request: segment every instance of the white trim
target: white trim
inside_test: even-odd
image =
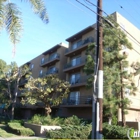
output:
[[[98,98],[103,98],[103,70],[99,70],[98,77]]]

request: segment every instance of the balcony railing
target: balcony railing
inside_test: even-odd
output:
[[[87,44],[90,43],[94,42],[94,38],[93,37],[89,37],[84,40],[82,40],[79,42],[74,43],[70,48],[66,49],[65,54],[66,54],[73,51],[74,50],[75,50],[82,47]]]
[[[45,71],[41,73],[39,73],[39,77],[44,77],[50,74],[57,74],[59,70],[57,69],[59,68],[54,68],[52,69],[51,69],[45,72]]]
[[[62,105],[91,105],[92,103],[92,96],[78,96],[80,97],[75,98],[77,97],[70,98],[72,97],[68,97],[67,99],[63,99]]]
[[[48,64],[48,63],[53,61],[54,60],[59,60],[60,59],[60,55],[57,53],[54,54],[48,58],[47,58],[43,60],[41,60],[41,65],[43,65]]]
[[[77,66],[82,65],[80,64],[85,64],[86,58],[79,58],[74,61],[73,60],[69,63],[68,63],[64,66],[64,70],[67,69]]]
[[[54,74],[58,73],[58,68],[54,68],[49,70],[45,73],[47,74],[45,75]]]
[[[19,82],[19,86],[25,85],[28,81],[27,79],[24,79]]]
[[[86,83],[87,79],[87,76],[81,76],[83,77],[79,76],[81,77],[76,77],[72,78],[72,76],[69,80],[70,85],[71,83],[71,86],[79,84]]]

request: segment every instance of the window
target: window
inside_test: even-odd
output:
[[[82,44],[82,40],[80,40],[76,42],[72,45],[72,48],[73,50],[81,46]]]
[[[34,68],[34,64],[31,64],[30,69],[32,70]]]
[[[53,66],[49,68],[48,71],[49,74],[53,74],[59,71],[57,69],[55,66]]]
[[[50,55],[49,60],[51,60],[59,57],[57,53],[55,53],[57,52],[53,53]]]
[[[45,60],[43,57],[41,60],[41,64],[43,64]]]
[[[81,60],[81,56],[76,56],[78,57],[73,58],[71,62],[73,67],[74,66],[75,66],[80,64]]]
[[[72,74],[70,77],[70,84],[72,84],[72,85],[80,82],[80,73],[76,73],[78,74]]]
[[[130,89],[126,88],[125,89],[124,91],[126,96],[129,96],[130,94]]]
[[[80,103],[80,92],[78,91],[74,91],[76,92],[71,92],[70,95],[70,104],[77,105]]]
[[[39,75],[41,78],[43,75],[43,70],[40,70]]]
[[[127,48],[127,47],[123,45],[121,45],[122,50],[128,49]]]

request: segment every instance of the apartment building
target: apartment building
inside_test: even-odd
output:
[[[54,46],[50,49],[44,52],[35,58],[24,64],[28,65],[32,73],[32,76],[35,78],[44,77],[50,74],[54,74],[58,75],[59,78],[65,80],[66,78],[66,74],[63,73],[63,66],[66,62],[66,56],[64,55],[66,48],[68,48],[67,44],[61,43]],[[22,117],[25,118],[29,118],[34,114],[43,114],[44,112],[44,108],[41,104],[38,104],[34,105],[25,105],[21,107],[22,109]],[[24,87],[24,86],[27,81],[27,79],[25,77],[22,77],[21,81],[20,79],[20,87]],[[16,102],[20,102],[21,99],[24,95],[24,91],[22,92],[21,90],[18,95],[18,101]],[[55,113],[55,109],[54,107],[54,111]]]
[[[129,66],[127,70],[128,72],[128,73],[136,71],[132,68],[132,64],[137,63],[135,62],[140,62],[140,43],[137,42],[140,42],[140,30],[131,23],[121,15],[120,14],[116,12],[117,13],[113,13],[113,14],[115,17],[117,24],[118,22],[121,27],[120,28],[124,31],[127,36],[127,38],[132,45],[133,49],[131,50],[128,49],[124,46],[122,47],[122,51],[120,52],[127,54],[127,61],[129,62]],[[139,79],[139,75],[133,77],[134,80],[138,90],[137,91],[135,97],[134,95],[130,95],[130,89],[127,89],[126,92],[126,96],[130,99],[131,103],[128,109],[128,114],[125,115],[126,122],[139,122],[140,120],[140,90]],[[118,117],[118,121],[121,121],[121,110],[119,110]]]
[[[55,108],[53,108],[53,114],[57,116],[65,117],[73,115],[77,115],[77,116],[82,118],[91,119],[92,115],[92,89],[86,89],[86,81],[87,77],[83,70],[84,64],[85,66],[86,56],[85,52],[87,47],[90,43],[96,42],[96,23],[82,30],[68,38],[65,40],[68,42],[68,46],[62,44],[58,44],[27,63],[31,67],[32,73],[34,78],[46,76],[49,74],[58,74],[58,78],[69,81],[71,85],[69,94],[68,98],[63,100],[62,104]],[[140,54],[137,52],[140,52],[140,44],[134,39],[137,39],[140,43],[140,30],[138,29],[131,23],[121,15],[116,12],[111,15],[114,15],[116,22],[120,24],[123,29],[122,29],[126,34],[129,41],[132,45],[134,49],[130,50],[124,46],[120,52],[128,55],[129,67],[127,70],[129,72],[134,71],[131,65],[136,62],[140,62]],[[135,76],[134,79],[138,89],[136,93],[136,96],[130,95],[130,89],[127,90],[126,95],[132,102],[128,109],[128,114],[124,117],[126,117],[126,121],[136,122],[140,121],[140,93],[139,76]],[[30,107],[23,107],[24,111],[24,116],[30,116],[38,112],[42,109],[32,108],[32,112]],[[121,109],[118,112],[118,121],[121,121]],[[24,79],[23,82],[20,86],[24,85]],[[126,33],[125,30],[131,34]]]
[[[66,75],[66,79],[71,85],[70,89],[70,93],[67,99],[65,100],[64,101],[62,105],[60,105],[60,111],[59,116],[68,117],[66,116],[76,115],[79,117],[89,119],[91,119],[92,107],[92,91],[91,89],[89,90],[86,89],[86,83],[87,77],[85,73],[83,72],[83,68],[85,64],[86,60],[86,55],[85,53],[87,46],[95,41],[95,32],[96,34],[95,28],[94,26],[90,26],[86,28],[65,40],[69,42],[69,49],[68,47],[65,51],[65,55],[67,58],[67,63],[65,63],[63,70],[63,71]]]

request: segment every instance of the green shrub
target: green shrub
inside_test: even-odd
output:
[[[35,115],[31,118],[32,119],[27,122],[40,125],[59,125],[64,123],[63,118],[58,118],[60,117],[54,118],[52,118],[52,117],[48,115],[49,116],[45,116],[37,115],[38,114]]]
[[[63,126],[62,129],[58,130],[51,130],[47,132],[47,138],[54,139],[88,139],[90,138],[91,128],[92,130],[91,125],[82,126],[78,126],[70,125],[68,126]]]
[[[11,131],[16,134],[24,136],[31,136],[36,134],[31,130],[32,129],[26,128],[19,123],[15,122],[14,124],[14,122],[10,122],[9,124],[8,122],[8,126]]]
[[[23,126],[24,125],[24,121],[22,120],[12,120],[9,122],[14,123],[18,123],[22,125]]]
[[[66,118],[65,117],[64,124],[70,125],[68,124],[73,125],[80,125],[81,123],[81,118],[80,120],[77,116],[73,115],[73,116]]]
[[[104,123],[103,126],[103,135],[105,139],[128,139],[127,134],[127,132],[129,128],[115,125],[110,125],[106,123]]]

